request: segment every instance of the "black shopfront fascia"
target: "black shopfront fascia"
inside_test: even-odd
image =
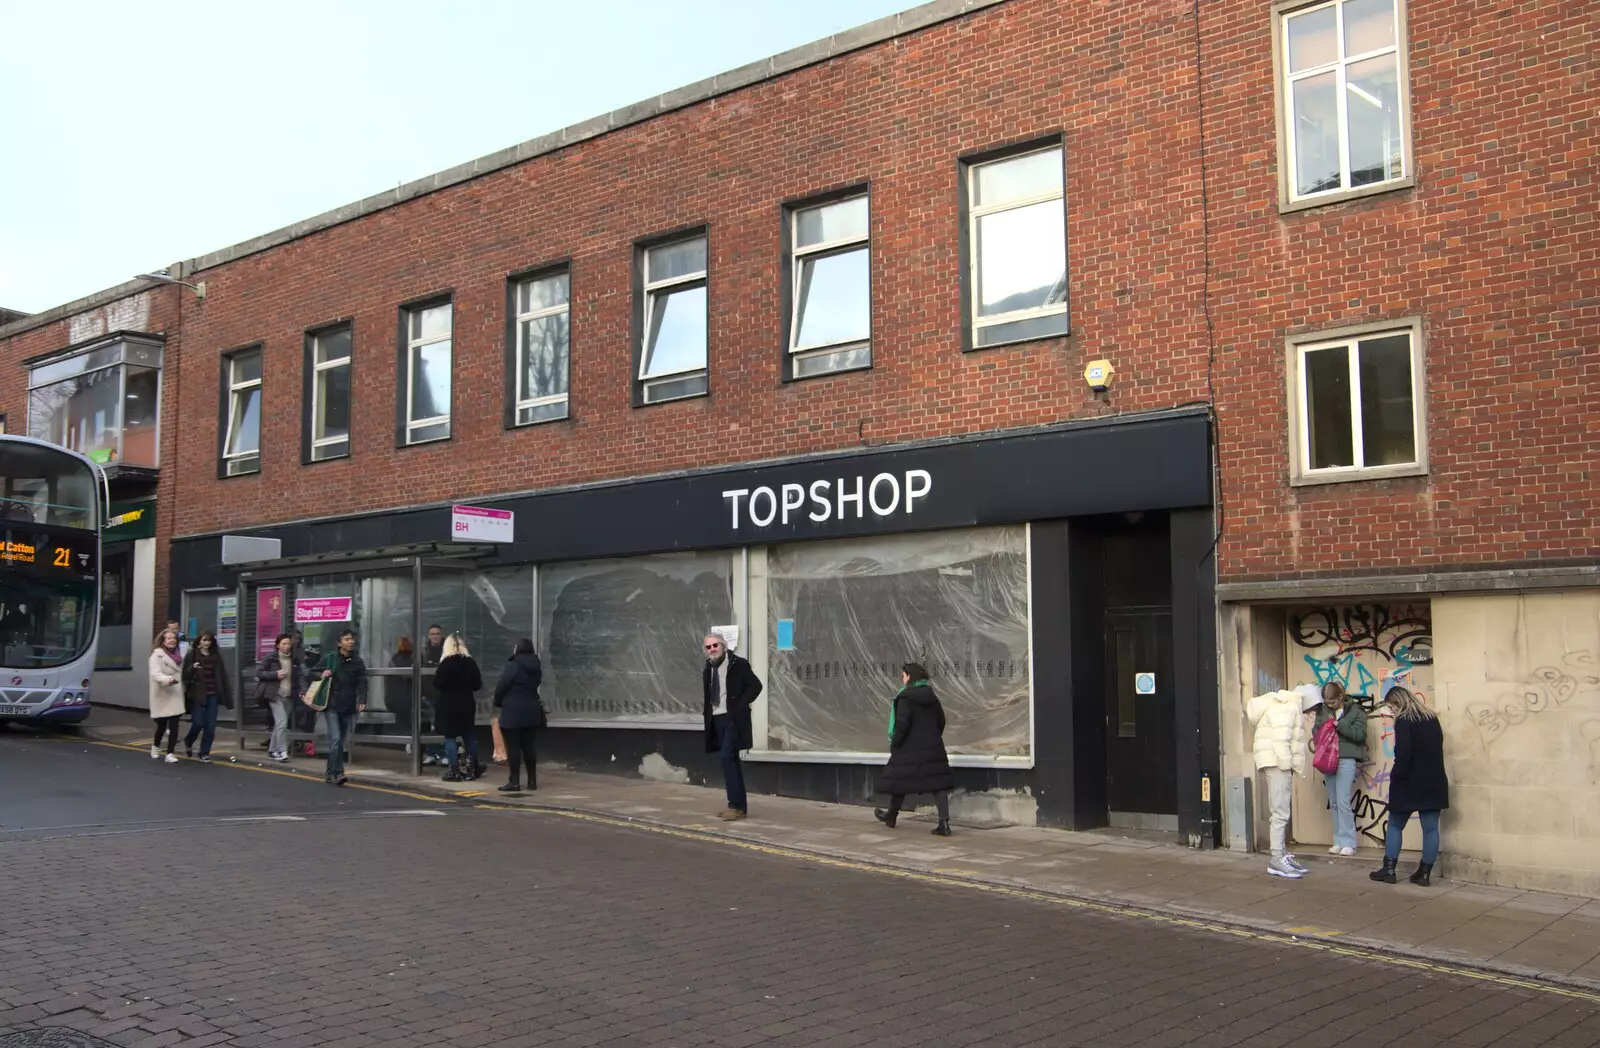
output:
[[[1161,511],[1172,514],[1174,622],[1175,702],[1179,731],[1180,827],[1187,836],[1213,835],[1199,798],[1199,776],[1216,761],[1215,691],[1210,424],[1205,410],[1181,410],[995,435],[902,445],[474,500],[472,504],[515,511],[515,542],[496,547],[496,565],[546,563],[680,550],[697,550]],[[1029,785],[1040,798],[1041,821],[1062,825],[1093,825],[1093,808],[1070,781],[1088,704],[1073,710],[1071,645],[1035,641],[1035,739],[1056,737],[1069,749],[1058,768],[1041,748]],[[374,549],[440,541],[451,533],[448,504],[237,530],[238,534],[281,539],[284,557]],[[1072,608],[1063,595],[1080,566],[1067,550],[1071,529],[1036,525],[1033,544],[1035,637],[1046,617],[1066,637]],[[205,586],[235,586],[237,579],[219,564],[220,535],[179,538],[172,543],[172,594]]]

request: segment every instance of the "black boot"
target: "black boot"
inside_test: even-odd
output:
[[[503,792],[512,793],[521,792],[521,787],[519,783],[514,780],[497,788],[498,792]]]
[[[950,824],[948,819],[940,819],[935,828],[931,831],[932,835],[943,836],[947,837],[952,835]]]
[[[881,808],[874,808],[875,817],[888,828],[895,828],[898,813],[885,810]]]
[[[1431,873],[1434,863],[1419,862],[1417,869],[1408,879],[1412,884],[1426,887],[1431,886]]]
[[[1373,881],[1393,884],[1397,882],[1396,869],[1398,863],[1397,859],[1386,857],[1383,861],[1382,869],[1370,872],[1369,877]]]

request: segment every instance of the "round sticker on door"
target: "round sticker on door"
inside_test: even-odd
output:
[[[1135,675],[1135,682],[1136,694],[1143,695],[1152,695],[1156,693],[1155,674],[1142,672]]]

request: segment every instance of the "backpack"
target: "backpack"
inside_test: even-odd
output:
[[[1313,748],[1313,768],[1325,774],[1337,773],[1339,764],[1339,738],[1337,730],[1338,716],[1331,716],[1315,732]]]

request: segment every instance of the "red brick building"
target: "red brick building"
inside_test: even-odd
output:
[[[206,288],[123,288],[0,328],[0,413],[24,418],[26,362],[79,351],[85,309],[143,311],[124,329],[164,335],[155,608],[209,623],[236,601],[241,654],[255,645],[260,598],[348,597],[374,667],[436,617],[492,645],[528,633],[546,656],[553,756],[643,771],[714,769],[699,736],[698,636],[710,625],[736,624],[769,692],[757,715],[752,787],[861,800],[869,791],[898,662],[921,656],[947,703],[968,813],[1069,825],[1130,825],[1180,831],[1194,844],[1220,839],[1226,781],[1251,776],[1240,696],[1330,677],[1375,700],[1380,677],[1400,669],[1442,711],[1462,801],[1448,822],[1463,869],[1512,881],[1592,887],[1600,826],[1547,815],[1593,802],[1600,740],[1596,427],[1583,408],[1600,383],[1596,273],[1596,4],[1492,5],[1423,0],[1078,3],[940,1],[541,138],[177,267],[175,275]],[[513,538],[422,579],[428,544],[451,541],[451,504],[514,510]],[[1380,706],[1371,764],[1356,787],[1365,844],[1381,837],[1387,766]],[[429,730],[410,670],[394,666],[378,736]],[[222,535],[279,539],[279,559],[240,571],[222,563]],[[1298,798],[1296,833],[1314,841],[1329,819],[1316,782]],[[1542,767],[1538,796],[1499,781],[1502,757]],[[1110,388],[1092,389],[1085,368],[1104,361]],[[411,556],[416,577],[380,569]]]

